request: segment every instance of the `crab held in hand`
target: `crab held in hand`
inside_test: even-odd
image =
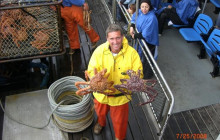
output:
[[[153,102],[155,98],[158,94],[158,93],[153,87],[155,86],[156,82],[156,80],[145,80],[140,78],[140,76],[141,70],[138,70],[137,74],[135,71],[131,70],[127,70],[126,74],[131,78],[129,79],[120,79],[120,80],[122,84],[120,85],[114,85],[114,88],[118,90],[126,95],[130,95],[133,92],[143,92],[147,94],[149,98],[150,99],[146,102],[138,104],[140,105],[144,105]]]
[[[75,85],[78,89],[78,91],[76,91],[76,94],[79,95],[85,95],[93,92],[97,92],[107,95],[109,95],[115,92],[116,90],[112,87],[111,86],[115,83],[112,81],[108,81],[109,74],[108,74],[105,76],[104,76],[107,71],[107,69],[103,69],[101,72],[97,72],[97,70],[98,69],[94,68],[94,76],[91,78],[88,73],[89,72],[85,71],[85,75],[87,82],[76,82]],[[80,85],[89,85],[88,87],[84,88],[80,88]],[[88,77],[91,80],[89,81],[88,82]],[[105,90],[109,90],[108,92]]]

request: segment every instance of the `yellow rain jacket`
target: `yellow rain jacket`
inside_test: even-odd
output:
[[[130,46],[129,46],[128,42],[126,38],[124,38],[122,44],[123,46],[120,52],[114,57],[111,52],[109,48],[110,47],[108,41],[99,46],[94,52],[90,60],[88,67],[88,72],[91,78],[92,77],[94,76],[94,68],[97,68],[98,73],[99,72],[105,68],[107,69],[107,73],[111,73],[110,74],[108,78],[108,81],[114,81],[114,85],[119,84],[121,84],[120,79],[129,79],[129,75],[125,75],[122,73],[126,73],[127,70],[131,69],[135,71],[139,70],[140,68],[141,72],[141,77],[143,77],[143,69],[141,61],[139,56],[136,50]],[[127,96],[109,97],[105,95],[100,93],[94,92],[93,94],[96,99],[101,103],[103,104],[107,104],[111,106],[115,106],[122,105],[130,101],[128,98],[131,99],[131,96]],[[117,90],[116,90],[115,94],[119,94],[121,92]]]

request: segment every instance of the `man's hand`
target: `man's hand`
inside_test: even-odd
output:
[[[83,9],[86,11],[90,10],[89,9],[88,3],[86,1],[83,5]]]
[[[134,40],[134,28],[132,27],[130,27],[130,34]]]

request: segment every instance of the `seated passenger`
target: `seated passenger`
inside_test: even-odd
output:
[[[162,12],[164,8],[162,7],[161,9],[161,1],[163,0],[151,0],[151,3],[154,11],[157,17],[161,12]]]
[[[192,21],[193,19],[198,6],[199,5],[197,0],[178,0],[175,2],[177,2],[174,6],[168,5],[168,7],[164,9],[158,17],[159,29],[159,34],[162,34],[164,26],[164,25],[167,21],[171,20],[173,24],[184,25],[188,25],[191,19]]]
[[[157,10],[160,8],[161,0],[151,0],[151,3],[154,9]]]

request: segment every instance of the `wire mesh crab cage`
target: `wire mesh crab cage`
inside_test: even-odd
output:
[[[60,5],[62,1],[34,0],[12,1],[9,0],[5,1],[0,0],[0,63],[4,62],[27,59],[31,59],[50,56],[59,55],[65,53],[65,49],[63,46],[63,40],[61,26]]]

